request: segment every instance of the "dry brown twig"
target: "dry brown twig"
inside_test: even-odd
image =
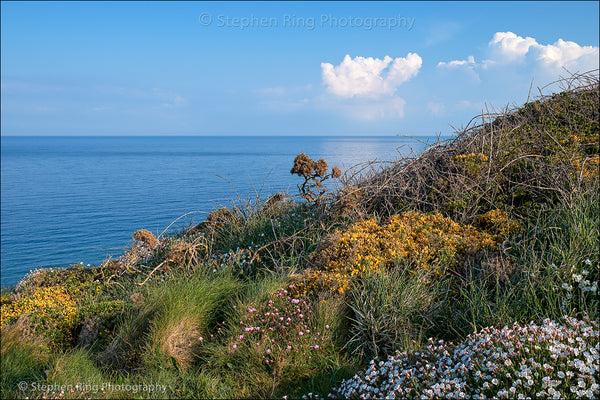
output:
[[[569,132],[574,132],[583,124],[592,124],[598,120],[598,79],[597,70],[590,73],[573,74],[568,78],[556,82],[565,92],[560,95],[542,94],[539,99],[520,108],[505,109],[499,112],[486,106],[485,111],[473,119],[451,139],[435,143],[417,157],[404,157],[381,171],[368,171],[367,166],[359,167],[361,174],[353,176],[344,175],[354,180],[353,184],[364,191],[362,206],[369,212],[375,212],[384,217],[410,208],[425,211],[441,210],[459,222],[470,223],[484,204],[490,208],[499,207],[501,203],[509,207],[517,207],[524,201],[539,202],[552,201],[556,197],[568,198],[578,191],[587,190],[582,179],[573,179],[572,162],[557,160],[561,155],[568,156],[573,141],[561,142]],[[590,93],[595,94],[596,98],[594,108],[589,108],[586,102],[590,101]],[[592,162],[586,158],[581,161],[582,170]],[[576,175],[583,176],[583,172],[578,171]],[[597,136],[594,145],[598,146]]]

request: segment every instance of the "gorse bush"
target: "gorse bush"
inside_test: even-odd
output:
[[[521,230],[519,223],[509,218],[503,210],[494,209],[476,217],[473,224],[474,226],[495,236],[496,241],[501,241],[505,239],[510,235],[517,233]]]
[[[468,154],[461,154],[457,155],[452,158],[456,166],[456,169],[462,173],[466,176],[477,177],[486,166],[489,159],[485,154],[479,153],[477,154],[473,153]]]
[[[38,288],[32,291],[30,295],[21,299],[17,300],[12,303],[3,305],[2,310],[2,325],[15,320],[23,314],[27,314],[33,317],[38,317],[44,321],[62,326],[69,328],[73,327],[74,319],[77,313],[76,303],[68,292],[64,288],[58,287],[50,288]]]
[[[307,272],[308,276],[303,285],[304,290],[313,291],[323,287],[342,293],[348,290],[352,277],[359,277],[370,271],[377,271],[400,261],[413,267],[413,273],[431,271],[438,275],[443,274],[446,269],[455,269],[462,258],[474,256],[482,250],[494,251],[498,249],[498,243],[490,234],[479,231],[471,226],[459,224],[440,214],[425,214],[417,212],[407,212],[402,214],[392,216],[387,223],[379,224],[373,219],[353,224],[348,230],[333,237],[329,246],[316,253],[314,262],[321,265]],[[507,220],[502,219],[489,222],[498,225],[496,229],[505,232]]]
[[[20,284],[20,292],[12,294],[1,306],[1,326],[7,326],[20,320],[26,321],[30,331],[44,336],[49,339],[48,345],[53,348],[65,348],[74,343],[78,329],[83,321],[91,315],[102,321],[110,321],[115,314],[120,312],[122,305],[120,301],[108,298],[106,285],[96,280],[97,274],[96,270],[84,267],[79,263],[66,270],[54,269],[32,271]],[[103,327],[112,329],[111,323],[105,323]]]

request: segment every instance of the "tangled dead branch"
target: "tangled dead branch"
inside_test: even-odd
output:
[[[379,171],[374,171],[354,183],[355,191],[361,191],[361,207],[368,212],[374,212],[384,217],[410,209],[416,209],[425,212],[439,210],[459,223],[470,223],[482,212],[494,209],[504,209],[516,216],[530,215],[532,210],[542,204],[555,202],[560,198],[569,200],[574,194],[598,189],[599,127],[599,107],[598,70],[582,74],[573,75],[556,83],[563,91],[555,94],[544,95],[520,108],[498,112],[487,112],[475,118],[451,140],[439,141],[417,157],[404,158]],[[344,203],[342,192],[336,202]],[[371,165],[365,165],[362,170],[368,170]]]

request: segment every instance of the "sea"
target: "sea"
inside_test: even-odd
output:
[[[436,143],[436,137],[372,136],[367,137],[313,136],[239,136],[213,137],[209,136],[155,137],[33,137],[1,136],[0,273],[2,287],[14,286],[31,270],[46,267],[67,267],[72,264],[99,265],[109,256],[118,257],[132,244],[131,234],[144,227],[156,234],[175,232],[205,219],[210,211],[261,198],[280,192],[293,196],[298,194],[297,186],[303,179],[290,173],[294,157],[302,151],[315,160],[321,158],[343,170],[359,171],[356,166],[372,160],[371,168],[380,168],[401,157],[422,152],[427,143]]]

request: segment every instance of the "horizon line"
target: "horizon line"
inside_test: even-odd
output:
[[[401,133],[382,134],[380,133],[366,133],[344,134],[337,133],[319,134],[314,134],[307,133],[303,134],[86,134],[82,135],[58,134],[0,134],[0,137],[88,137],[139,137],[337,137],[349,137],[353,136],[358,137],[395,137],[418,136],[452,136],[447,134],[435,133],[428,134],[422,133],[407,134]]]

